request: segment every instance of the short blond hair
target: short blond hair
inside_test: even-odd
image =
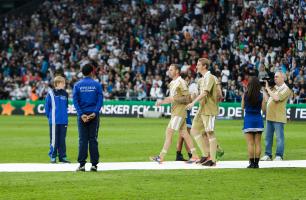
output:
[[[209,59],[205,58],[201,58],[197,61],[201,63],[201,65],[204,65],[202,66],[207,65],[208,68],[211,63],[211,61]]]
[[[54,87],[57,87],[59,83],[65,83],[65,78],[61,76],[56,76],[54,79],[53,83]]]

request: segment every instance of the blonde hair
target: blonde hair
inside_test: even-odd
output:
[[[57,87],[59,83],[65,83],[65,78],[61,76],[56,76],[54,79],[53,83],[54,87]]]
[[[209,59],[205,58],[201,58],[197,61],[201,63],[201,65],[204,65],[202,66],[207,65],[207,69],[211,63],[211,61]]]

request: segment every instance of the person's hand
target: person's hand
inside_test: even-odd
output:
[[[193,101],[192,103],[188,104],[186,107],[187,110],[193,109],[192,108],[194,105]]]
[[[89,121],[95,118],[96,116],[96,114],[94,113],[91,114],[87,116],[88,121]]]
[[[267,80],[265,81],[266,85],[265,83],[265,89],[268,90],[269,89],[269,85]]]
[[[262,85],[261,90],[263,93],[267,93],[265,86],[263,86]]]
[[[219,96],[218,98],[218,102],[222,102],[224,98],[222,97],[224,96]]]
[[[193,100],[197,97],[197,93],[191,93],[191,99]]]
[[[88,122],[88,115],[83,114],[81,117],[81,118],[84,123]]]
[[[155,106],[158,106],[156,107],[161,106],[161,100],[157,100],[155,104]]]

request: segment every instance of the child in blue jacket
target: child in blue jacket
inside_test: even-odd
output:
[[[65,89],[65,79],[61,76],[56,76],[54,79],[54,89],[50,89],[45,100],[45,113],[48,119],[50,128],[50,149],[49,154],[51,163],[56,163],[56,158],[58,154],[59,162],[70,163],[67,159],[66,150],[66,136],[68,121],[68,95]]]

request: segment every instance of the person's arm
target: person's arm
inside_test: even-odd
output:
[[[187,104],[192,102],[191,95],[188,95],[180,96],[177,95],[173,97],[174,101],[175,102],[181,104]]]
[[[287,86],[286,88],[278,92],[277,94],[279,98],[279,101],[282,101],[286,99],[290,96],[292,92],[291,91]]]
[[[73,103],[78,115],[81,116],[83,115],[83,113],[79,105],[79,93],[77,85],[74,85],[73,92]]]
[[[160,101],[156,101],[156,104],[154,105],[159,106],[164,104],[168,104],[173,102],[174,100],[174,98],[172,97],[166,97],[166,98]]]
[[[287,87],[281,91],[279,92],[272,92],[270,88],[268,86],[266,81],[266,88],[268,95],[272,97],[274,101],[282,101],[288,97],[290,96],[291,92],[291,90]]]
[[[208,92],[206,90],[204,91],[194,99],[191,103],[186,106],[187,111],[188,110],[192,108],[196,103],[202,99],[207,96]]]
[[[192,93],[191,95],[191,99],[192,101],[196,99],[197,95],[197,93]]]
[[[263,89],[263,95],[262,106],[261,107],[263,112],[266,112],[267,100],[268,102],[269,97],[265,89]]]
[[[267,103],[266,102],[268,101],[269,97],[269,96],[266,91],[267,90],[263,89],[263,102]]]
[[[217,87],[217,98],[219,102],[221,102],[223,98],[223,96],[221,86],[218,82]]]
[[[205,83],[204,82],[204,86],[200,94],[200,95],[197,96],[191,103],[186,106],[187,111],[188,110],[192,108],[196,103],[208,95],[209,91],[211,91],[212,88],[214,83],[215,83],[215,80],[212,76],[205,85]]]
[[[103,106],[103,97],[102,88],[100,84],[98,84],[97,93],[97,98],[98,96],[97,100],[97,104],[95,110],[95,114],[98,115],[100,111],[102,106]]]
[[[69,105],[69,101],[68,96],[69,96],[67,92],[65,91],[66,98],[67,100],[67,105],[66,103],[67,109]]]
[[[192,102],[191,97],[187,84],[181,84],[178,89],[180,91],[180,95],[176,95],[173,97],[173,101],[176,103],[183,104],[187,104]]]
[[[273,97],[271,98],[275,101],[279,101],[279,97],[276,93],[272,92],[269,86],[267,81],[266,80],[266,85],[265,90],[266,88],[267,94],[271,97]]]
[[[182,101],[181,97],[180,97],[177,95],[173,96],[175,97],[170,96],[165,98],[166,99],[161,100],[157,100],[155,105],[158,106],[165,104],[173,103],[174,102],[178,100],[180,101],[181,99]],[[187,87],[183,87],[183,86],[181,83],[176,89],[177,91],[181,91],[182,95],[184,96],[190,93],[188,93],[188,89]]]

